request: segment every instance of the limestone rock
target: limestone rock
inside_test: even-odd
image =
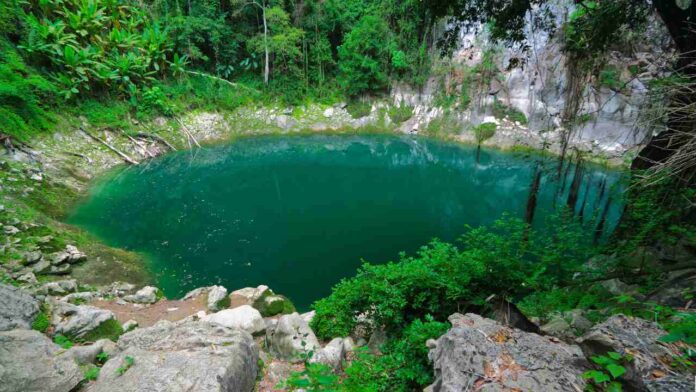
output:
[[[83,302],[89,301],[96,297],[97,297],[97,293],[93,292],[74,292],[76,293],[71,293],[62,297],[60,300],[63,302],[67,302],[72,303],[78,301],[85,301]]]
[[[227,289],[222,286],[211,286],[208,291],[207,302],[207,306],[208,310],[214,312],[220,310],[224,308],[229,304],[229,300],[227,296]]]
[[[614,315],[602,323],[596,325],[588,332],[577,340],[588,357],[604,354],[611,351],[624,355],[630,353],[634,359],[628,363],[626,373],[622,376],[634,390],[659,391],[685,391],[693,388],[692,378],[687,375],[676,374],[664,364],[663,360],[680,354],[676,348],[658,342],[659,338],[668,333],[655,324],[646,320],[619,315]]]
[[[101,339],[89,345],[74,346],[67,350],[67,354],[71,355],[75,361],[80,365],[84,365],[96,363],[98,355],[103,352],[105,347],[108,347],[114,343],[107,339]]]
[[[99,378],[91,390],[93,392],[138,392],[142,391],[157,392],[248,392],[253,390],[258,370],[258,349],[251,336],[246,332],[198,322],[173,323],[166,321],[161,321],[154,326],[135,330],[122,336],[118,343],[119,352],[104,364]],[[119,375],[118,368],[124,365],[127,356],[132,358],[132,365]]]
[[[266,327],[264,320],[260,313],[255,309],[248,305],[244,305],[233,309],[226,309],[206,316],[201,320],[214,324],[230,328],[234,328],[241,329],[251,334],[259,333],[264,331]]]
[[[312,351],[316,351],[321,348],[317,339],[314,333],[309,327],[307,322],[297,313],[291,313],[293,314],[280,316],[276,327],[266,332],[266,338],[269,345],[270,352],[278,358],[294,361],[302,361],[301,355]]]
[[[33,251],[29,252],[24,253],[24,264],[34,264],[38,262],[42,259],[43,255],[42,255],[41,251]]]
[[[60,265],[65,263],[72,264],[80,262],[86,260],[86,255],[82,252],[78,250],[75,246],[71,245],[66,245],[65,251],[58,252],[52,255],[51,260],[51,264],[56,265]]]
[[[53,310],[51,323],[55,326],[55,333],[77,338],[83,338],[107,322],[116,322],[113,313],[110,311],[91,306],[83,305],[75,305],[59,301],[52,301]]]
[[[36,278],[35,274],[32,272],[26,272],[16,278],[17,281],[22,283],[29,284],[35,284],[39,282]]]
[[[273,294],[263,296],[255,301],[253,305],[264,317],[269,317],[281,314],[290,314],[295,312],[295,307],[289,299],[281,295]]]
[[[0,386],[0,392],[68,392],[74,389],[83,378],[82,373],[72,357],[38,331],[17,329],[0,333]]]
[[[336,370],[340,369],[342,362],[345,358],[344,338],[334,338],[323,348],[316,351],[310,360],[310,362],[317,363],[321,363],[329,366]]]
[[[434,392],[445,391],[450,392],[466,390],[477,384],[480,391],[522,390],[527,391],[582,391],[586,384],[581,375],[589,367],[579,347],[566,344],[550,338],[503,326],[497,322],[474,314],[453,314],[449,319],[453,327],[436,341],[429,341],[430,352],[429,357],[434,363],[435,381],[431,387]]]
[[[126,295],[131,294],[136,290],[136,286],[132,284],[124,282],[114,282],[103,290],[104,295],[111,295],[117,297],[122,297]]]
[[[124,332],[128,332],[138,327],[138,325],[139,325],[137,321],[132,319],[123,323],[122,327],[124,331]]]
[[[134,294],[124,296],[123,299],[129,302],[143,304],[152,304],[157,302],[157,296],[159,289],[155,287],[151,286],[146,286],[139,290]]]
[[[30,329],[32,323],[39,312],[39,302],[27,292],[25,290],[9,285],[0,284],[0,331],[3,331],[17,328]]]
[[[266,295],[270,295],[270,289],[266,285],[261,285],[255,288],[249,287],[233,291],[230,295],[231,307],[245,305],[252,305],[259,299]]]
[[[55,281],[46,283],[40,287],[39,292],[45,295],[65,295],[69,293],[73,293],[77,291],[78,287],[76,279],[72,279],[68,280]]]

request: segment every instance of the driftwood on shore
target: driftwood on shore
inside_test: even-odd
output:
[[[93,139],[104,145],[112,151],[118,155],[125,161],[130,164],[137,165],[139,162],[136,161],[104,140],[92,134],[82,127],[80,127],[80,130]]]

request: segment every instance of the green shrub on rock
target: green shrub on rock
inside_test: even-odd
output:
[[[117,341],[119,336],[124,333],[122,326],[118,321],[114,319],[110,319],[103,322],[96,328],[86,334],[82,339],[85,341],[96,341],[103,338],[109,339],[113,341]]]
[[[492,122],[485,122],[476,126],[473,130],[477,143],[480,144],[485,141],[493,137],[497,129],[497,124]]]
[[[46,313],[42,311],[40,312],[39,312],[35,319],[32,323],[32,329],[40,332],[45,333],[49,326],[50,326],[50,322],[48,317]]]
[[[283,314],[290,314],[296,311],[295,307],[289,299],[284,296],[275,294],[268,290],[268,295],[265,295],[255,301],[253,305],[261,314],[262,316],[267,317]]]

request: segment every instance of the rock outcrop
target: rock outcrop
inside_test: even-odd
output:
[[[124,296],[123,299],[126,301],[139,304],[152,304],[158,301],[158,297],[159,289],[155,287],[151,286],[146,286],[139,290],[134,294]]]
[[[646,320],[619,315],[615,315],[595,326],[578,340],[583,350],[588,357],[605,354],[609,352],[616,352],[622,355],[630,355],[633,359],[626,363],[626,372],[622,377],[634,390],[673,392],[693,390],[694,386],[693,379],[689,376],[674,373],[667,364],[671,362],[673,357],[681,355],[676,348],[658,341],[659,338],[668,334],[655,324]]]
[[[30,329],[29,328],[39,312],[39,302],[27,292],[25,290],[12,286],[0,284],[0,331],[3,331],[18,328]]]
[[[30,330],[17,330],[0,332],[0,392],[68,392],[74,389],[83,378],[82,374],[72,355],[67,353],[39,332]]]
[[[453,314],[449,319],[453,327],[437,340],[428,342],[431,349],[429,356],[434,365],[435,381],[431,387],[434,392],[451,392],[467,390],[490,391],[512,390],[529,391],[581,391],[586,384],[581,375],[590,367],[579,347],[561,342],[556,339],[505,327],[497,322],[474,314]]]
[[[135,330],[124,335],[119,339],[118,346],[119,352],[104,364],[92,392],[138,392],[142,391],[159,392],[182,392],[186,391],[207,392],[247,392],[253,390],[257,374],[258,349],[249,333],[201,322],[190,322],[176,323],[161,321],[154,326]]]
[[[83,305],[75,305],[58,301],[53,301],[52,304],[53,309],[51,321],[55,328],[55,333],[75,338],[87,338],[100,328],[103,328],[110,323],[118,324],[111,311],[91,306]]]
[[[266,325],[259,311],[248,305],[244,305],[233,309],[226,309],[206,316],[201,320],[214,324],[230,328],[234,328],[241,329],[251,334],[254,334],[262,332],[266,329]]]
[[[297,313],[281,316],[276,325],[272,328],[267,329],[266,334],[267,343],[270,351],[273,355],[279,358],[292,361],[302,361],[302,354],[307,354],[311,351],[318,351],[321,347],[318,340],[306,321]]]

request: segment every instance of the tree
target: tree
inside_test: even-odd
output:
[[[293,27],[290,23],[290,16],[281,8],[276,6],[266,10],[265,14],[266,16],[268,31],[264,33],[263,37],[258,36],[252,38],[249,42],[249,47],[254,51],[264,51],[266,55],[272,57],[273,69],[274,75],[276,73],[295,78],[301,78],[299,64],[302,58],[302,54],[301,45],[304,32],[300,29]],[[265,76],[265,83],[269,82]]]
[[[389,67],[392,41],[392,34],[386,22],[377,15],[366,15],[359,20],[355,27],[345,38],[343,43],[338,49],[339,83],[348,95],[353,96],[366,92],[373,92],[385,89],[388,84],[388,71]]]

